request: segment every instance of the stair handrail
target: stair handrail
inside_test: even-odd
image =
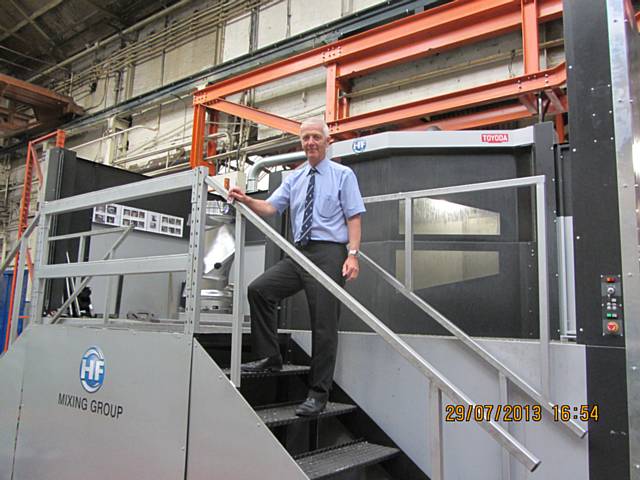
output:
[[[421,356],[388,327],[305,256],[292,244],[277,232],[261,217],[243,204],[236,202],[235,206],[238,216],[249,221],[288,255],[359,318],[430,381],[430,393],[432,398],[441,399],[441,393],[445,393],[450,399],[474,411],[477,404]],[[479,421],[473,420],[530,471],[534,471],[540,464],[540,460],[500,425],[490,418]],[[434,446],[432,442],[432,455],[438,464],[442,464],[442,427],[441,408],[432,406],[429,413],[436,418],[432,418],[432,438],[440,440]],[[205,182],[224,198],[228,200],[228,190],[215,179],[207,175]],[[239,356],[232,353],[231,371],[239,371]],[[233,321],[237,326],[239,319],[237,311]],[[237,243],[237,249],[243,246]],[[237,226],[236,232],[242,229]],[[232,338],[232,348],[235,343]]]
[[[521,390],[529,398],[553,415],[557,406],[548,396],[541,393],[479,343],[431,305],[412,291],[411,280],[406,280],[407,285],[403,284],[363,252],[360,252],[361,258],[391,286],[462,342],[462,344],[503,375]],[[536,187],[537,208],[535,214],[538,225],[538,240],[544,235],[544,216],[545,194],[544,189],[545,175],[518,178],[461,185],[380,195],[364,198],[365,204],[369,204],[397,200],[405,200],[405,214],[409,209],[412,198],[426,198],[440,195],[532,186]],[[580,438],[584,437],[588,431],[571,418],[569,421],[553,422],[563,425]],[[412,229],[409,225],[412,216],[409,212],[405,228],[405,237],[406,243],[405,254],[410,257],[412,249],[413,235]],[[541,314],[540,341],[546,343],[543,347],[543,356],[548,356],[548,338],[542,339],[548,331],[548,317]],[[539,246],[538,254],[542,263],[546,264],[546,250]],[[546,268],[539,271],[540,283],[546,283]],[[548,358],[542,362],[542,369],[549,368]],[[545,292],[540,291],[539,296],[545,295],[548,290],[544,288]],[[546,372],[542,372],[543,380]]]

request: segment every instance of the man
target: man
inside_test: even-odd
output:
[[[361,215],[365,210],[355,175],[351,169],[334,162],[327,157],[329,134],[328,126],[321,119],[308,119],[301,124],[300,137],[308,162],[287,176],[277,190],[266,200],[258,200],[245,195],[237,186],[229,190],[229,198],[243,203],[261,216],[270,216],[289,208],[295,245],[307,257],[336,282],[343,286],[345,281],[357,278],[359,270],[358,257],[361,238]],[[248,286],[248,294],[252,324],[252,337],[254,350],[262,359],[242,365],[242,372],[279,371],[283,367],[277,339],[276,307],[279,301],[304,289],[308,301],[312,334],[312,353],[310,377],[310,389],[306,400],[295,410],[298,416],[313,416],[322,412],[326,405],[333,378],[338,338],[337,328],[340,302],[290,258],[286,257],[261,275]]]

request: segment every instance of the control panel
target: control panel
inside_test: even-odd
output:
[[[603,329],[603,336],[623,336],[623,331],[624,311],[622,301],[622,290],[621,275],[609,274],[607,275],[601,275],[601,306],[602,314],[601,314]]]

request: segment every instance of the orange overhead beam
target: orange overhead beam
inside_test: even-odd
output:
[[[208,107],[231,115],[238,116],[255,122],[261,124],[296,135],[300,133],[300,122],[298,122],[250,107],[225,100],[217,100]]]
[[[387,68],[396,64],[476,42],[517,30],[521,27],[522,15],[518,4],[513,1],[499,9],[491,8],[490,2],[482,3],[483,10],[469,9],[467,4],[450,8],[449,12],[443,11],[441,15],[436,16],[443,24],[433,26],[426,32],[407,43],[389,40],[378,47],[375,53],[365,51],[361,54],[350,58],[341,57],[339,68],[339,78],[367,74],[381,68]],[[544,22],[559,18],[562,13],[562,0],[545,0],[539,16],[539,21]],[[447,4],[433,10],[444,10],[451,4]]]
[[[428,98],[414,102],[353,116],[330,125],[331,132],[337,134],[351,132],[368,128],[374,125],[378,126],[401,122],[412,119],[478,105],[501,101],[530,93],[560,86],[566,82],[567,75],[564,63],[554,68],[531,75],[525,75],[502,81],[435,97]]]
[[[519,103],[513,103],[513,104],[461,115],[427,122],[421,122],[404,129],[405,130],[421,131],[426,129],[431,126],[436,126],[443,130],[463,130],[489,126],[523,119],[532,117],[527,107]],[[559,98],[561,108],[557,109],[555,105],[551,104],[548,110],[548,115],[554,115],[556,118],[566,111],[567,99],[564,95]]]
[[[199,105],[194,105],[193,112],[192,143],[190,154],[190,165],[192,169],[201,166],[206,166],[203,160],[204,142],[204,137],[206,121],[206,107]]]
[[[521,0],[522,24],[523,50],[524,73],[531,73],[539,71],[540,66],[539,57],[539,44],[538,21],[538,0]]]

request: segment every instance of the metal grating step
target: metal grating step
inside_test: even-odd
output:
[[[310,370],[310,366],[300,365],[284,364],[282,370],[277,372],[269,372],[249,373],[243,372],[241,376],[243,379],[248,378],[260,378],[277,376],[294,375],[298,375],[307,374]],[[226,375],[230,375],[230,368],[226,368],[222,370]]]
[[[323,479],[339,473],[345,472],[357,468],[361,468],[378,463],[394,456],[400,452],[398,449],[365,442],[359,442],[343,446],[311,453],[300,457],[296,460],[300,467],[311,480]]]
[[[332,402],[328,402],[326,408],[319,416],[313,417],[301,417],[295,415],[295,410],[299,404],[276,406],[257,410],[257,413],[263,421],[269,428],[273,427],[296,423],[345,414],[356,410],[357,406]]]

